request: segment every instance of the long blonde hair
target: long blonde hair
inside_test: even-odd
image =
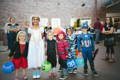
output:
[[[23,33],[24,35],[25,33],[25,42],[27,42],[26,32],[24,31],[20,31],[17,33],[16,40],[18,43],[19,41],[19,35]]]

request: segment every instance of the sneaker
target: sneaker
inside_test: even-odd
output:
[[[49,73],[48,77],[49,75],[49,77],[54,76],[54,73],[52,72],[50,73]]]
[[[66,76],[62,75],[61,75],[59,79],[62,79],[63,80],[67,78]]]
[[[109,59],[109,57],[105,56],[107,57],[103,58],[103,60],[108,61]]]
[[[58,70],[58,72],[61,72],[63,70]]]
[[[69,70],[68,73],[73,73],[73,71],[71,70]]]
[[[84,76],[85,74],[87,77],[88,73],[86,69],[84,72]]]
[[[115,59],[109,59],[109,61],[107,62],[111,63],[115,63]]]
[[[54,80],[55,78],[54,73],[49,73],[49,78],[50,80]]]
[[[27,75],[23,75],[23,79],[26,80],[28,79]]]
[[[66,78],[64,79],[68,78],[68,75],[63,76]]]
[[[54,72],[53,75],[55,77],[57,77],[57,73]]]
[[[72,73],[75,73],[76,75],[77,71],[76,69],[72,71],[74,72]]]
[[[14,77],[16,78],[13,80],[19,80],[18,77]]]
[[[63,71],[62,70],[61,67],[58,71],[59,72]]]
[[[36,73],[36,78],[40,78],[41,74],[39,70],[37,70]]]
[[[36,71],[33,71],[32,73],[33,79],[36,79],[37,78]]]
[[[98,73],[95,71],[93,71],[93,75],[96,76],[98,76]]]

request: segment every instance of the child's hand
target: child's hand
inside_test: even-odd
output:
[[[80,57],[82,57],[82,52],[80,51],[78,55]]]
[[[8,56],[8,60],[11,61],[11,57]]]
[[[68,58],[68,56],[65,57]]]
[[[56,55],[56,58],[58,58],[58,55]]]
[[[44,57],[47,59],[47,56]]]
[[[16,32],[16,28],[15,28],[13,29],[11,30],[15,32]]]
[[[21,30],[21,28],[16,28],[16,32]]]

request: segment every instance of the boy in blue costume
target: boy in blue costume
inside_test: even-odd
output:
[[[89,60],[90,66],[92,71],[95,76],[97,76],[97,73],[94,66],[94,62],[93,59],[94,61],[93,56],[94,46],[95,44],[94,43],[93,34],[88,33],[87,29],[88,31],[88,24],[83,24],[82,27],[82,34],[79,34],[77,37],[77,43],[78,51],[83,53],[82,54],[82,55],[84,59],[84,74],[87,75],[88,75],[88,73],[87,68],[88,70],[87,60]]]

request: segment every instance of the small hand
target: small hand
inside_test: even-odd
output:
[[[8,56],[8,60],[11,61],[11,57]]]
[[[20,31],[20,28],[16,28],[16,31]]]
[[[48,57],[49,56],[45,56],[46,60]]]
[[[80,57],[82,57],[82,52],[80,51],[78,55]]]

